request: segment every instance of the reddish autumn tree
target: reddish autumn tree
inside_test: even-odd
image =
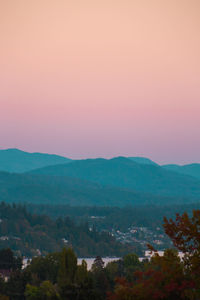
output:
[[[174,250],[166,250],[163,257],[159,256],[156,252],[144,271],[135,273],[133,277],[137,279],[133,282],[127,282],[124,278],[117,281],[114,293],[108,296],[108,300],[177,300],[181,299],[186,300],[196,300],[200,299],[200,211],[198,210],[193,212],[193,214],[190,218],[186,212],[182,215],[176,214],[176,219],[174,220],[164,218],[164,228],[166,233],[171,239],[175,247],[184,253],[184,257],[182,261],[178,256],[178,252]]]
[[[169,221],[165,216],[164,219],[164,225],[165,232],[170,238],[174,244],[174,246],[180,250],[181,251],[190,255],[190,256],[196,254],[194,253],[200,252],[200,210],[194,210],[193,213],[192,217],[189,217],[187,213],[185,213],[182,215],[176,214],[176,219],[174,220],[170,219]]]
[[[184,266],[181,262],[176,251],[174,250],[166,250],[162,257],[157,254],[152,258],[146,270],[141,272],[142,271],[135,272],[134,277],[136,277],[136,281],[134,283],[128,282],[124,279],[118,280],[114,293],[107,298],[110,300],[160,300],[158,299],[168,300],[189,299],[191,291],[194,287],[194,283],[188,278],[184,274]]]
[[[194,210],[192,215],[190,218],[186,212],[182,215],[176,214],[176,218],[175,220],[164,218],[164,228],[166,233],[171,239],[175,247],[184,253],[183,261],[185,270],[185,274],[195,283],[195,294],[197,295],[197,299],[200,299],[200,210]]]

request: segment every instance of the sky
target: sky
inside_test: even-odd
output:
[[[54,153],[73,158],[128,156],[146,156],[160,163],[181,163],[200,162],[200,17],[200,0],[16,0],[0,0],[0,149],[17,148],[32,152]]]

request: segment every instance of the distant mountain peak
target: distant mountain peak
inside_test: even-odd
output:
[[[162,167],[165,169],[176,172],[182,174],[191,176],[200,180],[200,164],[198,163],[194,163],[190,164],[182,165],[173,164],[163,165]]]
[[[0,149],[0,151],[11,152],[20,152],[24,153],[26,152],[17,148],[8,148],[6,149]]]
[[[129,157],[127,158],[137,163],[141,164],[156,165],[158,166],[159,165],[150,159],[145,157]]]
[[[109,160],[114,161],[119,161],[122,162],[129,161],[131,160],[126,157],[122,156],[116,156],[118,157],[114,157]]]
[[[67,163],[72,161],[70,159],[57,155],[48,154],[44,153],[34,153],[26,152],[16,148],[10,148],[8,149],[4,149],[0,150],[0,171],[5,171],[15,173],[21,173],[33,170],[39,168],[47,166]]]

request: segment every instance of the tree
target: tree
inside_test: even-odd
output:
[[[55,300],[59,299],[59,295],[55,288],[55,286],[49,281],[46,281],[42,282],[42,283],[40,287],[40,291],[43,298],[43,299],[48,300]]]
[[[108,299],[117,300],[152,300],[175,300],[179,299],[190,300],[196,300],[200,299],[200,219],[200,211],[198,210],[193,212],[192,218],[186,212],[182,215],[176,214],[176,218],[175,221],[164,218],[164,227],[166,234],[170,237],[174,244],[174,246],[183,252],[184,256],[183,261],[179,258],[177,250],[171,249],[165,251],[162,258],[156,251],[150,262],[146,266],[144,271],[135,271],[135,281],[133,276],[132,281],[128,281],[124,278],[118,278],[114,293],[110,294]],[[153,247],[149,247],[153,250]]]
[[[166,233],[171,239],[175,247],[184,253],[183,261],[185,269],[185,272],[190,279],[194,284],[192,292],[193,296],[199,298],[200,296],[200,289],[199,291],[200,283],[200,275],[199,277],[200,271],[200,210],[193,210],[193,214],[190,218],[187,213],[181,214],[176,214],[176,218],[175,220],[164,218],[164,228]]]
[[[107,264],[105,268],[106,275],[109,282],[109,286],[110,284],[111,288],[113,288],[115,283],[115,279],[120,276],[122,276],[122,273],[120,268],[121,266],[121,260],[119,261],[112,261]]]
[[[108,280],[106,271],[104,267],[104,263],[101,257],[99,256],[98,255],[95,259],[91,269],[92,274],[93,278],[94,286],[97,296],[98,294],[99,299],[105,299],[106,293],[110,288],[109,280]]]
[[[6,289],[7,293],[6,293],[10,298],[10,300],[22,300],[26,298],[24,298],[24,294],[26,287],[27,283],[30,282],[31,278],[30,274],[25,270],[21,271],[22,270],[19,270],[12,272],[10,277],[7,283],[6,284]]]
[[[101,257],[99,256],[97,256],[94,261],[92,265],[91,271],[92,270],[93,272],[97,271],[99,271],[103,270],[104,267],[104,263]]]
[[[141,264],[137,255],[133,253],[129,253],[131,254],[128,254],[123,257],[124,273],[127,280],[131,281],[132,278],[133,280],[133,275],[136,270],[140,270],[141,268]]]
[[[193,213],[192,217],[190,218],[186,212],[182,215],[176,214],[176,218],[175,221],[171,219],[169,220],[168,221],[166,217],[164,217],[164,225],[163,225],[166,233],[170,238],[174,244],[174,246],[185,253],[189,254],[190,256],[195,254],[200,251],[200,210],[194,210]]]
[[[65,249],[67,248],[64,248],[61,253],[60,265],[58,273],[58,285],[60,294],[64,299],[68,299],[72,300],[76,298],[76,289],[74,284],[75,282],[75,277],[77,269],[77,258],[71,248]]]
[[[85,260],[82,260],[82,264],[79,266],[77,266],[76,277],[75,275],[75,280],[78,285],[84,285],[88,279],[88,277],[87,264]]]
[[[41,294],[40,287],[33,286],[29,284],[27,284],[25,292],[26,300],[42,300],[42,296]]]
[[[95,290],[94,292],[93,282],[89,272],[87,270],[87,264],[85,260],[82,260],[82,264],[77,266],[76,276],[75,277],[75,283],[77,287],[77,299],[83,300],[94,299],[94,300],[96,299]]]
[[[27,300],[56,300],[60,299],[58,294],[53,284],[49,281],[45,281],[39,286],[35,286],[28,284],[27,284],[25,293],[26,299]]]
[[[77,258],[74,252],[71,248],[66,249],[64,247],[61,253],[60,264],[58,274],[58,283],[60,287],[74,283],[75,276],[77,268]]]
[[[58,252],[54,252],[56,253],[51,253],[47,255],[44,257],[35,257],[31,262],[30,266],[28,266],[28,270],[33,276],[33,284],[39,284],[46,280],[50,280],[53,284],[57,281],[59,265],[60,263],[60,258],[61,254]]]
[[[4,249],[0,250],[0,269],[10,270],[14,270],[21,269],[22,263],[22,259],[18,257],[19,258],[15,258],[14,255],[14,254],[10,248],[6,248],[8,249]]]
[[[152,258],[146,270],[142,271],[136,271],[132,282],[127,281],[125,278],[119,278],[116,285],[114,294],[111,294],[109,298],[111,300],[128,300],[126,299],[135,300],[168,300],[189,299],[188,295],[190,291],[193,286],[192,282],[185,276],[184,271],[184,267],[180,260],[178,256],[177,251],[173,250],[166,250],[162,257],[157,254]]]

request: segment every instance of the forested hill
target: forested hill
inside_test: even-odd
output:
[[[145,157],[128,157],[128,159],[129,159],[136,162],[140,164],[157,165],[157,166],[159,165],[150,159]]]
[[[120,256],[130,252],[135,252],[140,253],[140,247],[137,243],[135,246],[123,245],[116,241],[110,234],[105,232],[99,233],[93,228],[88,227],[87,223],[76,225],[72,220],[68,218],[53,220],[47,216],[32,214],[27,211],[25,207],[0,203],[0,248],[5,248],[9,247],[21,255],[31,256],[50,252],[54,251],[58,251],[65,246],[72,246],[78,256],[82,257],[86,257],[99,255],[104,256]]]
[[[167,170],[157,165],[151,164],[141,164],[124,157],[118,157],[110,160],[104,159],[91,159],[74,161],[69,164],[65,164],[43,168],[37,170],[33,170],[32,174],[66,176],[87,180],[101,184],[130,189],[141,192],[150,193],[156,195],[183,197],[194,197],[199,198],[200,192],[200,180],[192,177]]]
[[[122,208],[116,207],[107,207],[89,206],[85,207],[77,206],[75,207],[67,205],[50,205],[40,204],[42,205],[29,204],[26,206],[28,211],[37,214],[44,214],[49,216],[55,219],[61,216],[68,216],[74,220],[78,223],[87,221],[91,224],[95,224],[95,227],[99,230],[104,229],[110,231],[113,229],[124,231],[128,230],[131,226],[142,227],[147,227],[152,229],[156,229],[158,227],[162,227],[163,221],[164,216],[169,219],[174,217],[178,213],[182,214],[186,211],[191,217],[193,210],[200,210],[200,203],[190,203],[192,204],[169,205],[166,204],[165,206],[155,205],[126,206]]]
[[[164,165],[162,167],[168,170],[170,170],[178,173],[187,175],[192,176],[200,180],[200,164],[198,163],[192,163],[194,164],[189,164],[181,166],[179,165],[174,164]]]
[[[38,153],[29,153],[14,149],[0,150],[0,200],[0,201],[13,202],[64,204],[77,205],[117,206],[121,207],[126,205],[151,204],[159,204],[163,205],[168,204],[188,203],[195,202],[200,200],[200,180],[194,176],[183,174],[169,170],[161,166],[146,158],[131,157],[127,158],[123,157],[118,157],[111,159],[105,159],[101,158],[97,159],[73,160],[58,156]],[[191,167],[194,171],[198,174],[198,164]],[[2,172],[1,169],[10,169],[12,173]]]
[[[122,206],[129,205],[157,203],[157,204],[174,203],[191,201],[191,199],[176,197],[177,198],[169,197],[156,196],[149,194],[137,192],[123,188],[105,186],[85,180],[61,176],[36,175],[22,174],[12,174],[4,172],[0,172],[0,201],[10,202],[50,204],[69,204],[73,206],[84,206],[88,205],[93,206]]]
[[[62,164],[70,162],[71,160],[67,158],[61,156],[48,154],[40,153],[31,153],[19,150],[20,149],[8,149],[4,150],[0,150],[0,171],[6,171],[16,173],[21,173],[29,171],[33,169],[39,168],[51,165]]]

